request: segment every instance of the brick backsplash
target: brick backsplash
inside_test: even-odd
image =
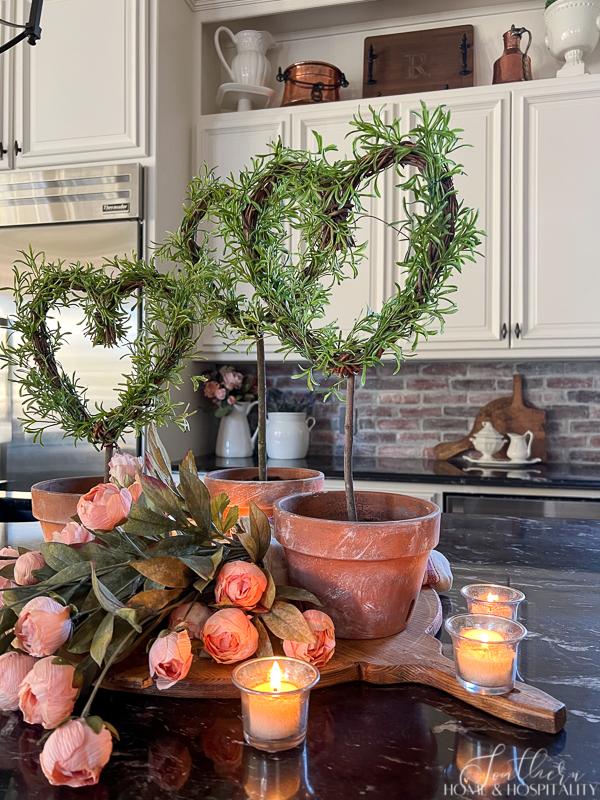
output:
[[[362,455],[406,458],[427,456],[437,442],[455,440],[467,433],[479,408],[490,400],[511,393],[513,372],[517,371],[524,376],[525,401],[547,411],[546,425],[549,461],[600,463],[600,362],[584,361],[542,361],[523,363],[489,361],[483,362],[406,362],[399,374],[394,375],[392,365],[384,365],[371,372],[365,387],[358,388],[356,399],[357,425],[355,452]],[[310,453],[321,455],[341,454],[343,447],[343,405],[333,397],[326,402],[317,402],[314,411],[317,423],[312,435]],[[273,364],[269,366],[269,384],[293,392],[303,392],[302,380],[291,379],[297,368],[291,364]]]

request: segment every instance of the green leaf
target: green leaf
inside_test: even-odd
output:
[[[46,579],[45,583],[51,586],[66,583],[70,583],[74,581],[80,581],[90,575],[91,571],[91,563],[86,561],[72,564],[61,569],[57,572],[53,573],[50,577]]]
[[[179,487],[186,503],[187,509],[200,529],[209,533],[212,527],[212,520],[210,504],[210,495],[205,485],[198,477],[193,454],[190,449],[186,454],[179,467],[180,481]]]
[[[135,561],[131,562],[131,566],[142,575],[164,586],[175,588],[182,588],[188,586],[191,582],[191,575],[190,571],[182,561],[178,558],[170,556],[158,556],[148,559]]]
[[[175,486],[172,476],[170,460],[168,454],[157,433],[155,425],[148,426],[146,434],[146,465],[152,475],[160,480],[174,490]]]
[[[14,563],[9,564],[5,564],[0,570],[0,576],[9,579],[13,579],[14,575]],[[0,565],[2,562],[0,559]]]
[[[127,622],[137,633],[142,633],[142,628],[140,624],[140,619],[144,614],[144,610],[142,609],[123,607],[116,612],[117,617]]]
[[[222,547],[209,556],[183,556],[179,559],[184,562],[193,572],[205,581],[206,585],[213,579],[222,561],[223,555],[223,549]]]
[[[99,568],[116,564],[126,560],[123,553],[118,550],[104,546],[95,542],[88,542],[78,547],[79,554],[87,561],[94,561],[96,568]]]
[[[273,655],[273,647],[266,628],[261,621],[259,617],[256,616],[252,618],[252,623],[257,630],[259,638],[258,641],[258,646],[254,657],[267,657]]]
[[[158,479],[149,476],[141,475],[141,481],[144,501],[150,509],[165,518],[166,517],[171,519],[171,528],[181,527],[186,528],[189,524],[187,518],[183,512],[181,503],[174,491]]]
[[[267,516],[255,503],[250,503],[249,515],[251,531],[257,543],[257,561],[262,561],[268,551],[271,541],[271,527]]]
[[[82,654],[88,652],[98,626],[98,612],[94,612],[88,616],[86,620],[75,628],[73,635],[67,647],[67,651],[74,654]]]
[[[93,637],[90,648],[90,655],[97,665],[101,666],[112,637],[114,629],[114,615],[110,613],[104,616],[97,628]]]
[[[56,571],[63,569],[63,568],[82,561],[82,557],[78,551],[74,548],[59,542],[44,542],[40,548],[47,565]]]
[[[311,644],[314,642],[314,636],[302,614],[297,607],[276,599],[270,611],[261,615],[261,620],[275,636],[282,640],[291,640],[297,642],[303,642]]]
[[[285,586],[276,586],[276,597],[300,602],[306,602],[318,606],[322,606],[322,604],[316,596],[307,590],[295,587]]]
[[[92,580],[92,586],[94,594],[100,606],[106,611],[112,614],[116,614],[124,605],[108,588],[101,583],[97,577],[93,563],[92,564],[91,574]]]
[[[270,572],[263,568],[263,571],[267,577],[267,585],[259,604],[262,608],[271,609],[276,597],[276,587],[272,576]]]

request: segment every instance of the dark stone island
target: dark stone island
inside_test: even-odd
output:
[[[121,737],[97,787],[73,790],[49,788],[36,762],[43,730],[22,724],[17,713],[0,715],[0,797],[12,800],[130,800],[162,798],[216,800],[317,798],[321,800],[424,800],[455,797],[600,797],[600,522],[457,516],[444,516],[440,548],[454,564],[455,587],[442,597],[445,615],[464,611],[459,587],[475,581],[508,583],[523,590],[527,597],[519,617],[530,631],[520,653],[521,678],[562,700],[569,708],[566,729],[556,736],[530,732],[496,720],[434,690],[416,686],[376,687],[352,684],[312,692],[309,736],[304,748],[268,757],[243,745],[238,701],[196,701],[101,693],[94,710],[118,727]],[[30,544],[32,526],[9,525],[4,529],[8,541]]]

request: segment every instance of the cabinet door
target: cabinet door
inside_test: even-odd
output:
[[[15,90],[15,137],[21,150],[16,160],[16,166],[24,167],[147,156],[146,138],[147,134],[146,113],[147,45],[149,2],[137,0],[45,0],[42,16],[42,38],[36,46],[21,45],[17,54],[17,78]],[[18,0],[19,18],[26,18],[29,12],[30,0]]]
[[[513,332],[512,347],[545,349],[554,353],[576,348],[578,353],[592,355],[592,348],[600,349],[600,270],[598,266],[598,215],[600,207],[600,149],[598,145],[598,133],[600,129],[600,76],[587,76],[578,80],[560,79],[537,89],[536,84],[514,90],[513,113],[513,202],[512,225],[513,249],[513,323],[519,326],[518,337]]]
[[[354,323],[368,309],[379,310],[383,301],[386,272],[389,262],[386,258],[386,248],[392,240],[392,234],[381,220],[391,220],[391,206],[388,202],[389,192],[382,187],[389,184],[390,176],[386,174],[380,179],[381,197],[372,196],[363,198],[364,214],[355,237],[357,245],[367,242],[366,256],[358,266],[358,274],[354,279],[349,271],[349,278],[331,289],[331,299],[322,323],[337,321],[342,333],[348,333]],[[367,117],[369,112],[369,104],[365,102],[352,108],[345,102],[341,108],[336,108],[335,104],[328,104],[295,111],[293,117],[292,143],[295,148],[310,151],[316,151],[316,141],[313,131],[317,131],[321,136],[325,145],[337,145],[338,152],[329,154],[330,160],[352,157],[352,137],[347,137],[352,130],[351,119],[359,110]],[[384,119],[389,117],[390,112],[383,111]]]
[[[204,163],[220,177],[225,177],[231,173],[236,174],[245,166],[249,166],[253,157],[268,152],[268,144],[280,137],[284,142],[289,135],[289,116],[287,112],[278,113],[273,111],[262,112],[256,111],[244,115],[244,121],[240,123],[240,117],[235,113],[225,114],[207,119],[198,131],[198,150],[197,167]],[[255,350],[247,351],[241,343],[234,352],[226,349],[222,340],[210,325],[204,330],[200,339],[200,352],[207,358],[219,360],[225,359],[230,360],[235,356],[236,360],[255,360]],[[279,345],[275,339],[265,341],[265,353],[274,358]]]
[[[12,114],[11,85],[14,68],[14,50],[12,49],[0,55],[0,170],[5,170],[11,167],[12,148],[11,146]],[[0,17],[5,20],[16,21],[14,4],[13,0],[0,0]],[[5,42],[14,36],[19,31],[0,24],[0,44]]]
[[[448,315],[442,332],[419,344],[418,353],[426,357],[435,350],[441,354],[467,350],[475,352],[508,349],[509,307],[509,264],[510,96],[506,90],[475,90],[453,97],[450,92],[426,96],[427,106],[443,104],[451,110],[451,127],[462,129],[460,137],[467,146],[455,151],[452,159],[463,165],[465,173],[454,180],[460,198],[467,206],[478,210],[478,227],[485,232],[474,263],[467,262],[451,282],[458,290],[449,297],[457,306],[457,312]],[[401,113],[408,129],[418,123],[419,102],[401,105]]]

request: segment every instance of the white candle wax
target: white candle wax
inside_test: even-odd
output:
[[[513,681],[513,667],[516,654],[513,647],[505,641],[505,637],[498,631],[473,628],[465,628],[460,633],[460,637],[455,643],[455,655],[458,671],[463,680],[484,687],[492,688],[511,685]]]

